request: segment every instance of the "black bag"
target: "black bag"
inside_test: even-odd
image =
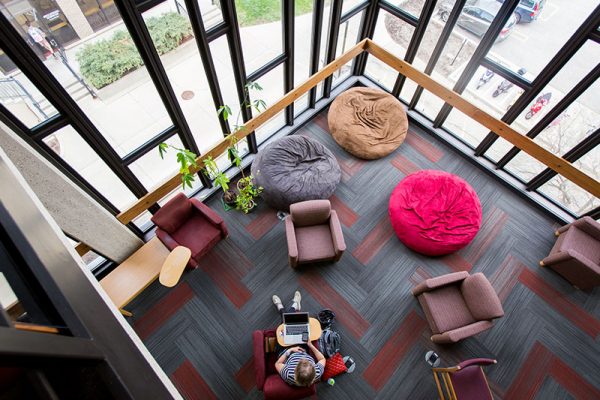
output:
[[[322,329],[330,329],[335,317],[335,313],[331,310],[327,309],[322,309],[318,314],[318,319],[320,323]]]
[[[326,358],[330,358],[340,350],[340,336],[337,332],[330,329],[324,329],[318,343],[320,350]]]

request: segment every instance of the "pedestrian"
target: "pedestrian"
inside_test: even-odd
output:
[[[28,34],[36,43],[44,48],[49,51],[52,55],[56,57],[54,50],[48,41],[44,32],[40,29],[32,25],[30,21],[27,21],[26,24],[28,28],[27,30]]]

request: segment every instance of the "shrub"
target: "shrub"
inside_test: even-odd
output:
[[[118,31],[111,38],[85,45],[77,55],[77,59],[80,65],[80,70],[85,79],[98,89],[116,81],[126,74],[142,66],[143,62],[128,32],[124,31]],[[147,26],[159,55],[164,54],[178,47],[185,39],[191,35],[191,26],[186,18],[176,13],[168,13],[147,19]]]

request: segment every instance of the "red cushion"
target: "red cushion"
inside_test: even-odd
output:
[[[348,368],[346,366],[340,353],[338,352],[328,359],[327,359],[325,368],[322,377],[322,381],[326,381],[330,378],[334,377],[343,373],[347,372]]]
[[[192,204],[184,193],[179,193],[165,204],[163,207],[152,216],[151,221],[159,227],[170,234],[171,234],[177,231],[181,225],[185,224],[192,212]]]
[[[266,377],[263,389],[264,397],[265,400],[291,400],[302,399],[316,393],[316,389],[314,384],[308,387],[301,387],[289,385],[281,378],[279,374],[273,374]]]
[[[391,195],[389,203],[389,213],[392,225],[399,239],[408,247],[419,253],[432,256],[449,254],[457,251],[471,242],[479,230],[482,216],[481,206],[477,195],[473,188],[463,179],[447,172],[435,170],[423,170],[409,175],[398,184]]]

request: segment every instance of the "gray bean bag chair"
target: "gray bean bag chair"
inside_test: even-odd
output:
[[[280,210],[289,210],[290,205],[297,202],[316,199],[327,199],[333,194],[341,178],[341,170],[333,154],[321,143],[305,136],[288,136],[274,142],[259,152],[252,164],[251,170],[256,183],[264,188],[262,196],[271,207]]]

